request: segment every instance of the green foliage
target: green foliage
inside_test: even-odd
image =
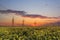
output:
[[[0,27],[0,40],[60,40],[60,27]]]

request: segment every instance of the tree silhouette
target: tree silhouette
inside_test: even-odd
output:
[[[14,15],[12,18],[12,26],[14,26]]]
[[[34,26],[36,26],[36,20],[34,23]]]
[[[22,26],[24,26],[24,18],[22,21]]]

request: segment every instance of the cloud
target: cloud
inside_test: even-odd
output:
[[[11,10],[0,10],[0,13],[3,14],[7,14],[14,13],[15,15],[19,15],[23,17],[27,17],[34,18],[56,18],[54,19],[60,18],[60,17],[49,17],[40,15],[34,14],[26,14],[26,12],[25,11],[21,11]]]
[[[20,11],[12,10],[0,10],[1,14],[6,14],[15,13],[17,15],[24,15],[26,13],[24,11]]]
[[[27,15],[23,15],[23,17],[28,17],[35,18],[39,17],[37,18],[48,18],[45,16],[33,14],[25,14]]]

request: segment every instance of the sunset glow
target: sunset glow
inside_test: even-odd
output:
[[[15,26],[21,26],[23,23],[22,22],[24,20],[24,25],[29,25],[29,26],[39,26],[40,25],[40,26],[45,24],[53,23],[58,21],[60,21],[60,19],[54,19],[54,18],[39,18],[39,17],[36,17],[37,18],[23,17],[19,15],[15,15],[15,14],[12,15],[10,14],[7,15],[6,13],[5,15],[4,14],[2,15],[2,14],[0,14],[1,15],[4,17],[0,20],[0,25],[7,25],[7,26],[10,25],[11,26],[12,25],[12,18],[14,16],[14,24]],[[4,19],[2,20],[2,19]],[[4,15],[4,16],[3,15]],[[35,23],[36,23],[36,24]]]
[[[0,3],[0,25],[5,26],[13,26],[11,25],[18,26],[22,26],[20,25],[29,26],[39,26],[47,24],[51,24],[56,22],[60,22],[60,10],[59,12],[60,8],[60,0],[56,1],[58,0],[23,0],[25,1],[21,0],[13,0],[7,1],[9,0],[4,1],[6,0],[1,0]],[[14,18],[13,19],[13,17],[14,17]],[[13,21],[12,22],[12,20],[13,20]]]

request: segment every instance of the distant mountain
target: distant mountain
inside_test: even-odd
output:
[[[58,22],[53,23],[53,25],[55,25],[60,26],[60,21]]]
[[[56,22],[50,23],[48,24],[43,25],[45,26],[60,26],[60,21]]]

